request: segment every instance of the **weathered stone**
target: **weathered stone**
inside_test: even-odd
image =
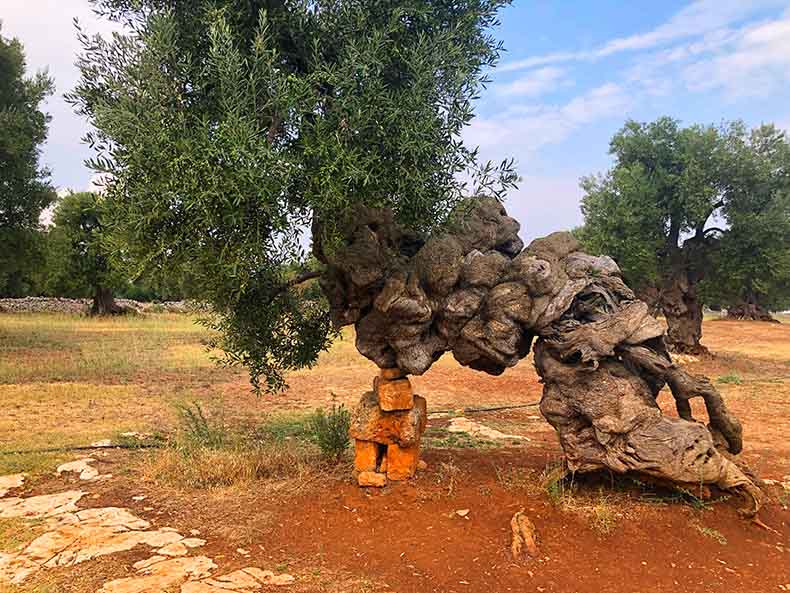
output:
[[[157,550],[157,553],[163,555],[172,557],[176,557],[185,556],[188,554],[188,547],[179,541],[167,545]]]
[[[79,478],[86,481],[93,480],[99,477],[99,471],[90,465],[96,461],[92,458],[85,458],[62,464],[57,469],[57,474],[67,473],[71,472],[79,474]]]
[[[204,556],[177,558],[159,562],[142,569],[138,576],[129,577],[113,580],[105,584],[97,593],[163,593],[171,590],[189,580],[197,580],[207,577],[216,565],[211,559]]]
[[[76,503],[87,493],[80,491],[68,491],[62,493],[43,495],[26,498],[6,498],[0,500],[0,518],[15,518],[19,517],[30,518],[42,518],[77,511]]]
[[[5,497],[8,492],[12,489],[18,488],[22,486],[26,477],[25,474],[16,474],[12,475],[0,476],[0,498]]]
[[[379,455],[378,453],[379,445],[373,442],[355,439],[355,470],[359,472],[365,472],[376,471]]]
[[[457,417],[451,419],[447,431],[453,433],[464,433],[477,438],[486,439],[495,441],[500,440],[530,440],[525,437],[511,434],[507,434],[465,417]]]
[[[413,477],[416,472],[419,459],[420,450],[418,443],[409,447],[401,447],[396,444],[390,444],[387,448],[387,478],[394,481],[400,481]]]
[[[381,410],[374,392],[366,392],[354,410],[349,432],[352,438],[386,445],[397,443],[406,446],[417,443],[425,427],[427,420],[427,401],[418,395],[414,395],[414,406],[411,410],[387,412]]]
[[[367,471],[363,472],[360,472],[357,479],[360,487],[382,487],[386,486],[387,480],[387,475],[373,471]]]
[[[380,408],[384,411],[388,411],[409,410],[414,407],[414,398],[410,381],[406,378],[391,380],[387,380],[377,377],[374,383],[374,389],[377,394]]]

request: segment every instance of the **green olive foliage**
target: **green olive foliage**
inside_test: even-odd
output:
[[[49,116],[41,111],[40,106],[43,100],[52,93],[53,83],[46,73],[39,73],[31,77],[25,77],[26,64],[22,44],[17,39],[8,39],[0,35],[0,296],[21,296],[27,293],[42,256],[41,239],[38,234],[39,216],[56,196],[48,181],[49,172],[39,164],[40,147],[47,137]]]
[[[665,117],[648,124],[630,121],[612,138],[610,150],[616,163],[606,174],[582,179],[584,226],[576,232],[589,251],[611,254],[617,260],[630,283],[639,288],[654,287],[660,291],[670,278],[683,275],[689,284],[697,284],[709,302],[731,306],[751,299],[774,305],[787,298],[790,250],[790,146],[787,135],[769,124],[749,131],[741,121],[719,125],[681,127],[678,121]]]
[[[334,335],[317,283],[296,286],[298,280],[318,272],[305,249],[308,231],[328,250],[355,205],[390,206],[403,224],[423,234],[442,224],[459,201],[478,190],[500,194],[516,181],[509,161],[498,166],[478,163],[477,152],[462,143],[460,133],[473,116],[473,103],[501,49],[491,34],[497,11],[508,0],[193,0],[93,0],[98,12],[125,25],[128,34],[103,39],[80,33],[84,52],[78,63],[82,77],[69,99],[96,129],[87,138],[97,151],[91,166],[108,176],[107,197],[116,252],[139,268],[189,275],[194,297],[209,302],[218,316],[210,323],[221,335],[228,362],[249,366],[253,387],[274,390],[284,387],[283,371],[312,365]],[[479,188],[466,187],[470,170]]]

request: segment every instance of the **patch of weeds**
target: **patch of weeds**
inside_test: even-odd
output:
[[[310,424],[311,416],[304,413],[295,412],[295,413],[280,414],[271,416],[260,426],[255,430],[252,436],[255,440],[266,442],[282,442],[291,440],[304,441],[306,442],[310,440]]]
[[[448,496],[452,496],[458,481],[462,473],[461,469],[452,461],[446,462],[441,462],[438,467],[436,473],[436,478],[437,484],[442,485],[445,489],[445,494]]]
[[[207,418],[200,404],[195,401],[190,404],[180,404],[176,406],[180,422],[180,432],[179,437],[184,447],[203,447],[215,449],[220,448],[228,442],[229,438],[228,431],[219,423]]]
[[[17,552],[44,531],[44,521],[35,519],[33,520],[14,518],[4,518],[0,520],[0,551],[7,552]]]
[[[51,472],[56,466],[72,457],[68,452],[42,452],[36,451],[16,453],[0,451],[0,475],[5,475],[21,473],[25,473],[33,477],[45,474]]]
[[[727,545],[727,539],[722,533],[715,529],[710,527],[704,526],[700,524],[695,524],[695,527],[699,533],[716,541],[721,545]]]
[[[608,497],[604,497],[595,504],[589,507],[588,511],[590,524],[593,529],[600,534],[605,535],[611,533],[618,523],[619,518],[614,505]]]
[[[318,476],[327,474],[326,459],[329,453],[337,461],[345,450],[340,441],[341,433],[347,447],[348,413],[344,408],[307,415],[278,416],[253,431],[232,430],[204,413],[198,403],[179,408],[181,424],[177,438],[168,443],[167,447],[149,456],[143,469],[144,475],[152,480],[190,489],[201,489],[248,486],[255,482],[268,482],[267,487],[278,488],[290,480],[303,484]]]
[[[572,473],[569,481],[568,478],[568,472],[563,462],[557,463],[548,463],[541,474],[540,478],[540,482],[551,503],[556,506],[573,496],[574,486]]]
[[[325,457],[339,464],[349,445],[349,430],[351,419],[351,413],[342,405],[333,404],[328,412],[321,409],[316,410],[311,417],[309,423],[311,435]]]
[[[488,440],[478,438],[463,432],[457,433],[448,431],[445,427],[432,427],[426,431],[423,437],[423,443],[426,448],[486,448],[496,446],[496,443]]]
[[[498,482],[507,490],[511,490],[530,491],[534,490],[537,482],[533,471],[527,468],[510,465],[503,468],[495,465],[494,468]]]
[[[743,382],[741,378],[736,372],[731,372],[724,375],[719,376],[716,381],[717,383],[728,384],[732,384],[739,385]]]

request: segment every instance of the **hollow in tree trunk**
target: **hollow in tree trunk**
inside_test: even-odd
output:
[[[126,308],[121,306],[116,303],[111,289],[97,285],[95,289],[90,314],[94,316],[119,315],[128,312]]]
[[[661,309],[666,319],[668,327],[666,341],[669,348],[675,352],[689,354],[700,354],[707,353],[707,349],[701,344],[703,311],[701,302],[698,297],[696,283],[691,280],[688,273],[682,270],[675,270],[666,280],[661,295]]]

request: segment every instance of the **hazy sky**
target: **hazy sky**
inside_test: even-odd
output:
[[[517,0],[502,15],[503,27],[497,32],[508,50],[478,106],[479,115],[464,137],[471,143],[480,145],[483,156],[493,159],[515,156],[523,179],[520,190],[510,195],[507,207],[522,223],[522,236],[527,239],[580,223],[578,180],[581,176],[606,169],[609,163],[608,140],[627,118],[649,121],[666,114],[690,123],[717,123],[723,119],[743,118],[750,126],[769,121],[790,128],[790,0],[717,0],[641,2],[614,0]],[[89,32],[108,32],[110,27],[94,18],[87,0],[0,0],[2,35],[18,37],[25,45],[30,71],[47,67],[57,83],[57,93],[46,105],[53,118],[44,157],[57,187],[87,189],[92,175],[83,163],[91,151],[79,142],[87,126],[64,102],[61,95],[73,86],[78,75],[73,65],[78,48],[72,22],[76,16]]]

